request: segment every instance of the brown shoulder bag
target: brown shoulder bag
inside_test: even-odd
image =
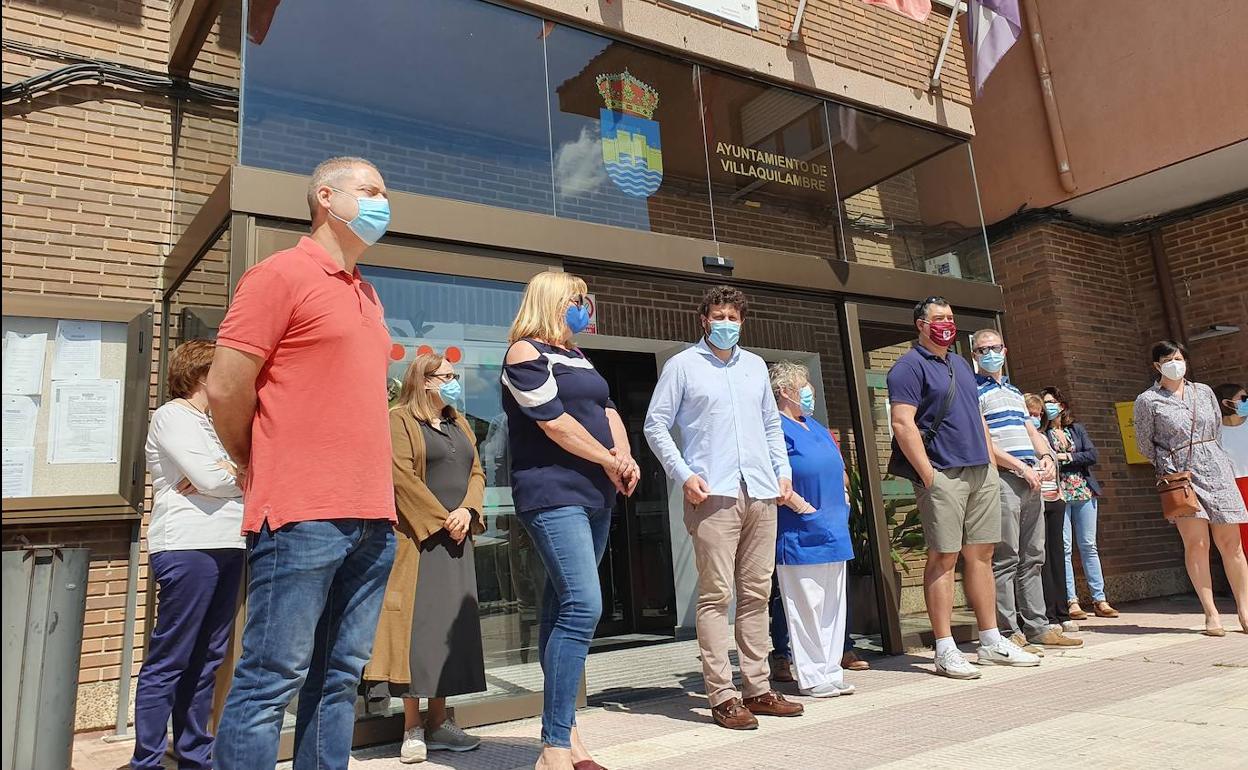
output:
[[[1191,481],[1193,476],[1190,468],[1194,445],[1194,437],[1196,422],[1196,409],[1195,398],[1193,398],[1191,431],[1189,435],[1188,456],[1184,466],[1190,470],[1158,475],[1156,483],[1162,507],[1163,516],[1168,520],[1194,517],[1201,509]],[[1170,452],[1171,460],[1174,452]]]

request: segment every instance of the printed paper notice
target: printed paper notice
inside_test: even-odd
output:
[[[33,493],[33,466],[34,450],[30,447],[2,447],[2,479],[3,497],[31,497]]]
[[[35,434],[39,405],[38,397],[22,395],[3,395],[3,447],[33,447],[35,442]]]
[[[47,337],[47,333],[35,333],[27,334],[10,331],[5,333],[3,361],[3,393],[7,395],[39,395],[42,390],[43,374]]]
[[[101,369],[102,325],[99,321],[58,320],[57,326],[54,357],[51,376],[53,380],[99,380]]]
[[[120,380],[60,380],[52,383],[48,462],[52,464],[83,463],[118,463],[118,448],[120,408]]]

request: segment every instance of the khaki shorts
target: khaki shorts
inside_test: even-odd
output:
[[[942,553],[957,553],[964,545],[979,544],[995,544],[1001,541],[1001,514],[1000,479],[997,469],[992,464],[936,470],[930,487],[914,486],[926,543],[929,550]]]

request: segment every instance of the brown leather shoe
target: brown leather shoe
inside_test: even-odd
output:
[[[758,723],[753,714],[743,706],[741,700],[734,698],[712,707],[711,711],[714,722],[724,728],[736,730],[748,730],[757,729]]]
[[[852,671],[864,671],[870,669],[870,663],[859,658],[853,650],[844,653],[841,662],[841,668]]]
[[[1082,610],[1077,601],[1073,601],[1069,603],[1068,616],[1073,620],[1085,620],[1089,617],[1086,612]]]
[[[1107,618],[1118,618],[1120,613],[1115,609],[1106,601],[1102,600],[1094,603],[1094,612],[1098,617]]]
[[[779,656],[772,656],[770,660],[771,678],[772,681],[782,683],[790,683],[795,681],[792,671],[791,663],[787,658]]]
[[[786,717],[801,716],[804,712],[804,706],[794,702],[789,702],[779,692],[770,691],[761,695],[744,699],[743,704],[748,711],[755,715]]]

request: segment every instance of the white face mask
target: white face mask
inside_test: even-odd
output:
[[[1160,368],[1162,375],[1171,380],[1182,380],[1187,370],[1186,362],[1182,360],[1172,360],[1161,364]]]

